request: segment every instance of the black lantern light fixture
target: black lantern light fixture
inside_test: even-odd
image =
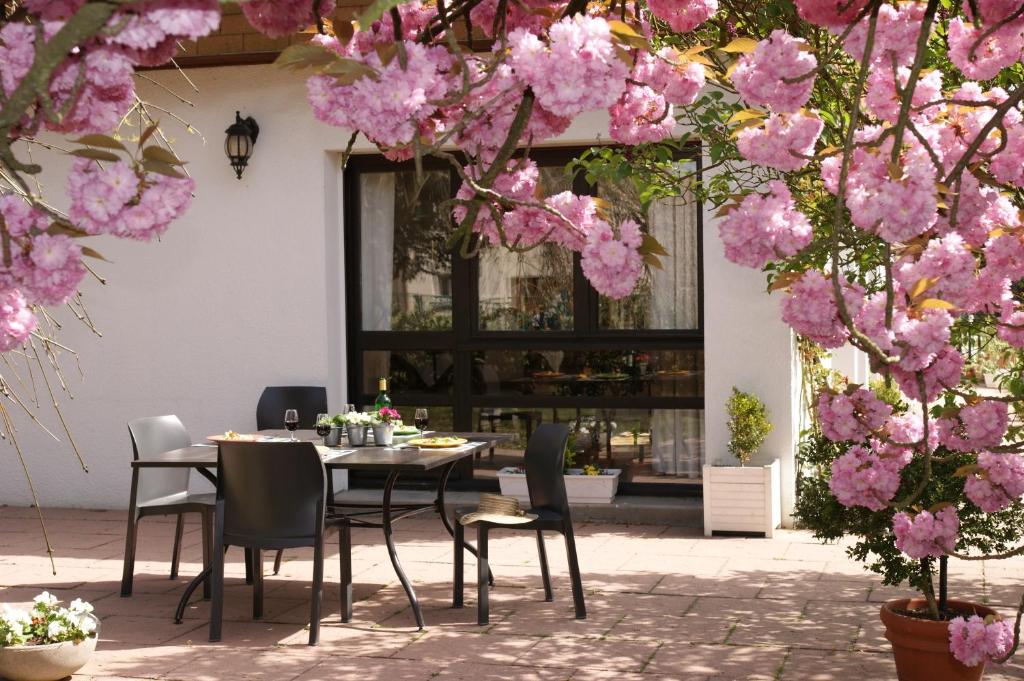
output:
[[[259,126],[252,117],[241,118],[240,112],[236,111],[236,121],[226,129],[225,152],[236,174],[239,181],[251,155],[259,133]]]

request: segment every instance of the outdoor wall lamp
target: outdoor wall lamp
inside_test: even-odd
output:
[[[236,174],[239,181],[251,155],[259,133],[259,126],[251,116],[243,119],[236,110],[236,121],[226,129],[225,152]]]

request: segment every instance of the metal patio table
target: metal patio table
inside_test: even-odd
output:
[[[398,558],[393,535],[393,521],[433,510],[437,511],[447,532],[454,537],[452,523],[444,509],[444,496],[449,477],[458,462],[500,442],[511,439],[511,434],[495,433],[454,433],[470,441],[470,445],[457,449],[434,450],[400,446],[328,447],[317,445],[327,469],[388,472],[381,504],[338,501],[331,499],[327,511],[347,517],[352,526],[381,528],[393,567],[409,599],[418,627],[423,630],[425,624],[416,594]],[[133,461],[132,496],[134,501],[140,468],[177,467],[193,468],[216,485],[217,447],[209,444],[195,444],[189,447],[169,451],[156,458]],[[430,503],[407,503],[397,504],[392,501],[393,491],[401,473],[439,471],[435,500]],[[175,617],[176,623],[180,623],[189,600],[195,589],[210,576],[211,570],[207,567],[191,581],[180,599]],[[351,575],[342,574],[343,588],[347,590],[342,620],[350,621],[352,610]],[[323,440],[310,430],[296,432],[297,439],[319,443]],[[266,436],[288,436],[289,432],[281,430],[259,431]],[[467,543],[464,547],[475,555],[476,549]],[[379,514],[380,521],[372,520]]]

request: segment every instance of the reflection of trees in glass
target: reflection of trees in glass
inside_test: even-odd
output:
[[[415,171],[395,172],[395,218],[393,255],[392,328],[396,330],[434,330],[451,328],[451,253],[445,242],[451,229],[450,216],[445,206],[451,192],[449,176],[446,171],[433,171],[425,173],[422,186],[418,186]]]
[[[453,382],[453,361],[450,353],[425,351],[388,352],[387,366],[385,374],[389,380],[389,389],[392,393],[411,392],[449,392]],[[367,394],[375,393],[378,375],[367,370],[364,377]],[[383,351],[367,352],[366,355],[381,354]],[[366,362],[368,367],[372,362]]]

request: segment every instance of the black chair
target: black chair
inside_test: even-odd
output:
[[[317,414],[328,412],[326,387],[314,386],[274,386],[265,388],[259,399],[257,406],[257,430],[284,429],[284,412],[288,409],[297,409],[300,429],[314,429]],[[279,574],[284,551],[278,551],[275,556],[273,574]]]
[[[544,530],[560,532],[565,538],[576,619],[586,619],[586,612],[581,576],[563,473],[564,454],[569,434],[569,428],[563,424],[546,423],[538,426],[529,440],[525,453],[525,467],[531,507],[527,512],[539,516],[529,523],[508,525],[476,521],[478,536],[477,552],[478,624],[487,624],[489,619],[488,589],[488,534],[491,529],[526,530],[536,531],[540,565],[546,601],[553,601],[553,596],[543,535]],[[456,521],[454,538],[454,580],[453,607],[461,608],[463,604],[464,525]],[[472,509],[456,511],[457,521]]]
[[[170,579],[177,579],[185,513],[200,513],[202,521],[202,547],[204,567],[209,566],[212,541],[212,519],[215,497],[212,493],[198,494],[189,491],[190,468],[156,468],[144,469],[134,468],[121,588],[122,597],[132,594],[138,525],[142,517],[157,515],[178,515],[171,561]],[[192,442],[188,431],[175,415],[133,419],[128,425],[135,460],[146,460],[168,451],[190,446]],[[209,586],[204,583],[204,597],[209,598]]]
[[[297,409],[299,418],[299,429],[314,429],[317,414],[328,412],[328,405],[326,388],[313,386],[275,386],[265,388],[259,399],[257,406],[257,426],[259,430],[284,428],[284,412],[288,409]]]
[[[221,442],[218,451],[218,479],[212,553],[212,602],[209,641],[219,641],[221,636],[224,586],[224,557],[227,546],[242,546],[253,553],[253,617],[258,620],[263,614],[262,550],[312,546],[314,550],[314,571],[311,604],[309,645],[318,643],[322,589],[325,527],[338,526],[342,580],[351,581],[350,526],[344,518],[326,519],[327,473],[313,442],[275,442],[267,443]],[[350,609],[351,595],[342,590],[342,613]]]

